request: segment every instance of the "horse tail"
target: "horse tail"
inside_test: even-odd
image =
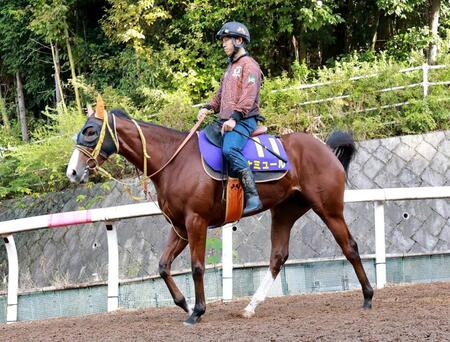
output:
[[[351,133],[339,131],[334,131],[327,139],[326,143],[332,150],[343,166],[346,173],[347,173],[349,165],[351,161],[355,154],[356,150],[355,142]]]

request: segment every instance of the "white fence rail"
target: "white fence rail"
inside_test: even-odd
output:
[[[402,86],[383,89],[379,90],[381,92],[405,89],[409,87],[419,86],[423,86],[423,95],[426,96],[428,95],[428,85],[444,85],[449,84],[450,81],[440,82],[429,82],[429,70],[442,69],[448,68],[448,65],[434,65],[422,64],[421,66],[399,70],[399,73],[407,73],[413,71],[422,70],[422,82],[413,84],[406,86]],[[299,90],[311,88],[316,88],[340,83],[340,81],[332,81],[328,82],[317,83],[307,84],[303,84],[299,86],[274,90],[272,90],[272,93],[277,93],[284,92],[292,90]],[[347,80],[352,81],[356,81],[367,78],[376,77],[380,74],[375,73],[373,74],[363,75],[359,76],[351,77]],[[329,99],[335,99],[334,97]]]
[[[113,225],[114,221],[130,218],[162,214],[154,202],[143,203],[98,209],[85,210],[45,215],[0,222],[0,235],[4,240],[7,252],[8,262],[7,324],[17,321],[18,278],[19,270],[17,252],[13,236],[14,233],[40,229],[60,227],[98,222],[105,222],[107,231],[108,253],[108,312],[118,309],[119,267],[117,232]],[[376,283],[378,288],[382,288],[386,283],[386,261],[384,215],[384,201],[450,198],[450,186],[440,187],[398,188],[358,190],[347,190],[344,197],[345,203],[358,202],[374,202],[375,218]],[[222,228],[222,263],[223,300],[231,300],[233,287],[232,274],[233,267],[232,258],[232,225],[228,224]]]
[[[419,70],[422,70],[422,82],[399,86],[395,86],[374,91],[380,93],[401,90],[414,87],[422,87],[422,93],[424,97],[428,96],[430,86],[443,85],[450,85],[450,80],[439,82],[429,82],[429,70],[448,68],[448,65],[433,65],[423,64],[422,66],[409,68],[400,70],[399,73],[406,73]],[[331,81],[312,84],[306,84],[295,87],[291,87],[277,90],[273,90],[270,92],[275,93],[313,88],[327,86],[339,83],[338,81]],[[351,97],[351,95],[340,95],[338,96],[301,102],[297,105],[301,106],[322,103]],[[376,73],[364,75],[349,78],[350,81],[354,81],[380,76]],[[408,101],[407,101],[393,105],[387,105],[380,107],[382,109],[401,106],[411,103]],[[376,108],[369,108],[369,109],[357,111],[360,112],[372,111]]]
[[[430,86],[443,85],[450,85],[450,80],[439,82],[429,82],[429,70],[442,69],[450,67],[446,65],[432,65],[424,64],[421,66],[408,68],[399,70],[399,73],[406,73],[419,70],[422,70],[422,82],[399,86],[395,86],[378,90],[375,92],[387,92],[405,89],[415,87],[422,87],[422,92],[424,97],[428,96],[429,88]],[[340,83],[342,81],[330,81],[326,82],[307,84],[303,84],[298,86],[272,90],[271,93],[276,93],[322,87]],[[322,103],[351,97],[351,95],[340,95],[338,96],[302,102],[298,104],[300,106]],[[349,81],[355,81],[379,76],[378,72],[373,74],[362,75],[348,78]],[[410,104],[406,101],[391,107],[397,107],[400,105]],[[201,107],[206,103],[194,104],[193,107]],[[391,105],[381,106],[380,108],[390,108]],[[375,109],[370,109],[369,111]]]

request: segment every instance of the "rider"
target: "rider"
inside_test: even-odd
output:
[[[247,54],[245,47],[250,41],[250,34],[246,26],[238,22],[226,22],[217,33],[216,38],[222,40],[222,45],[229,63],[222,77],[220,86],[211,101],[199,110],[198,119],[202,119],[211,111],[218,113],[224,122],[222,128],[223,140],[222,151],[228,163],[230,176],[239,177],[244,187],[246,203],[243,213],[245,216],[261,209],[262,204],[257,191],[253,174],[246,159],[241,152],[249,139],[235,131],[243,133],[249,137],[257,126],[257,117],[259,113],[259,98],[262,79],[262,72],[257,62]]]

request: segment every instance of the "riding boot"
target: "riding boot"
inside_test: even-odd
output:
[[[257,191],[255,182],[253,174],[249,167],[239,171],[239,177],[243,185],[245,193],[245,207],[243,211],[243,216],[248,215],[253,213],[259,210],[263,207]]]

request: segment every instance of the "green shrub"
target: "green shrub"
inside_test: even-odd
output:
[[[44,125],[40,128],[34,131],[32,137],[33,143],[16,145],[15,150],[6,153],[0,165],[0,198],[24,194],[30,194],[36,192],[48,192],[62,189],[68,182],[64,172],[71,153],[73,149],[73,142],[72,138],[77,129],[81,126],[84,118],[78,115],[76,109],[70,109],[67,114],[61,113],[57,113],[48,108],[45,113],[47,117],[51,120],[51,124]]]
[[[379,138],[402,134],[422,133],[431,130],[448,128],[450,114],[448,91],[448,85],[434,85],[429,87],[429,96],[424,99],[421,85],[389,91],[382,90],[385,89],[422,83],[422,69],[406,72],[399,72],[411,65],[394,61],[383,53],[368,62],[356,55],[335,62],[333,67],[326,67],[308,75],[313,77],[301,82],[294,78],[289,78],[285,75],[272,79],[266,80],[262,94],[262,112],[269,120],[268,125],[274,132],[281,133],[284,126],[297,131],[306,131],[324,138],[332,130],[339,128],[353,131],[357,139]],[[429,70],[429,82],[450,81],[450,68]],[[302,89],[295,88],[305,83],[327,83],[327,85]],[[439,61],[450,65],[450,59],[448,55]],[[423,61],[415,60],[414,65],[421,65]],[[364,75],[372,76],[350,80]],[[284,91],[276,91],[283,88],[291,89]],[[331,98],[335,99],[324,101]]]
[[[421,28],[415,27],[409,28],[406,32],[396,35],[390,40],[386,44],[386,50],[387,54],[393,57],[398,60],[407,61],[410,57],[412,51],[419,51],[428,47],[432,40],[432,38],[428,27],[419,27]]]

